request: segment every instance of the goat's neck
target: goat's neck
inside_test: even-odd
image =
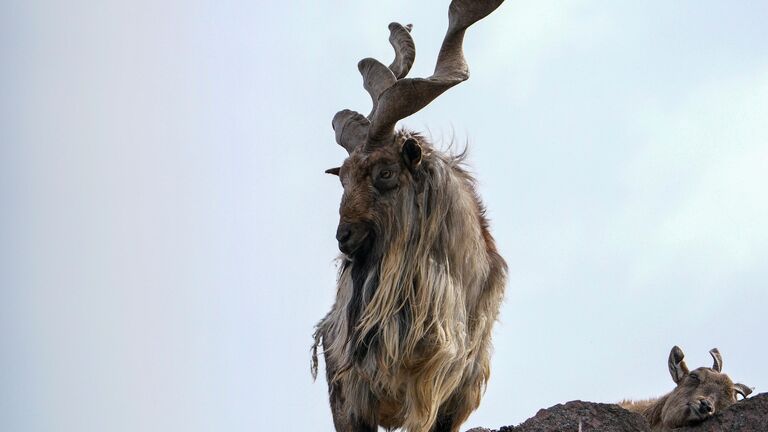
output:
[[[664,406],[669,398],[669,393],[657,399],[649,405],[644,409],[643,414],[647,420],[651,427],[652,431],[657,432],[661,432],[666,430],[662,424],[662,411]]]

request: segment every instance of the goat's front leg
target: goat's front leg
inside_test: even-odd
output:
[[[437,418],[436,422],[432,428],[431,428],[430,432],[459,432],[460,423],[456,417],[452,414],[448,414],[444,411],[442,409]]]
[[[329,398],[334,425],[336,432],[377,432],[377,425],[371,425],[361,419],[355,418],[350,414],[350,410],[346,407],[346,403],[341,391],[341,384],[336,384],[329,387]]]

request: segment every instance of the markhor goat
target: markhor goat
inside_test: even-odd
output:
[[[683,359],[685,354],[679,347],[674,346],[669,354],[668,365],[673,381],[677,384],[676,388],[669,393],[659,398],[640,402],[628,401],[623,401],[619,403],[623,408],[643,414],[654,432],[667,432],[675,428],[698,423],[725,409],[737,401],[737,394],[746,397],[753,391],[744,384],[738,383],[734,384],[728,376],[722,372],[722,357],[716,347],[709,351],[714,360],[713,368],[701,367],[690,372]]]
[[[406,130],[395,131],[396,122],[418,111],[449,88],[469,78],[462,47],[465,29],[497,8],[502,0],[454,0],[449,6],[449,26],[438,57],[434,74],[428,78],[405,78],[415,58],[415,47],[410,35],[411,26],[390,23],[390,41],[396,53],[394,62],[388,67],[369,57],[357,65],[373,102],[373,110],[367,117],[347,109],[337,113],[332,122],[337,142],[350,153],[342,166],[327,171],[339,176],[344,190],[340,208],[340,220],[336,235],[342,255],[336,299],[332,309],[317,325],[313,350],[313,375],[317,374],[317,346],[323,345],[331,409],[336,430],[346,432],[401,428],[410,432],[455,431],[478,406],[488,378],[492,328],[502,301],[506,278],[506,264],[498,253],[471,176],[462,166],[462,156],[452,157],[435,150],[423,136]]]

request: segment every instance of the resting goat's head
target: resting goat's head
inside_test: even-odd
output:
[[[454,1],[449,8],[449,28],[438,56],[434,74],[427,78],[405,78],[415,60],[415,46],[410,34],[411,27],[393,23],[389,25],[391,43],[395,51],[395,59],[389,67],[370,57],[359,62],[358,68],[363,78],[363,86],[371,96],[373,107],[368,117],[350,110],[342,110],[334,116],[332,124],[338,144],[347,150],[349,155],[341,167],[329,169],[328,173],[338,175],[344,188],[340,209],[340,219],[336,236],[341,251],[351,259],[368,251],[375,243],[375,236],[389,234],[380,232],[388,220],[398,217],[392,212],[402,212],[397,203],[404,203],[403,195],[417,190],[423,158],[431,152],[429,146],[421,136],[404,131],[396,132],[394,127],[398,121],[420,110],[449,88],[467,79],[469,75],[462,48],[463,35],[467,27],[495,9],[500,2],[493,1],[476,4]]]
[[[722,372],[722,357],[716,347],[709,351],[715,361],[712,367],[700,367],[690,372],[684,361],[684,352],[676,345],[671,351],[668,360],[668,367],[673,380],[677,385],[675,389],[663,398],[658,401],[660,405],[660,422],[664,427],[673,428],[696,423],[704,420],[728,407],[737,401],[737,396],[746,397],[753,391],[744,384],[733,383],[729,376]]]

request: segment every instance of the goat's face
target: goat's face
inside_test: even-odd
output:
[[[382,233],[382,229],[395,215],[395,211],[402,197],[398,190],[413,182],[413,175],[418,168],[421,160],[421,147],[415,138],[398,135],[392,145],[377,147],[372,149],[358,148],[350,154],[341,167],[328,170],[329,173],[338,175],[344,190],[339,210],[340,216],[336,237],[340,251],[350,258],[367,253],[374,244],[376,235]]]
[[[726,408],[736,402],[736,390],[732,381],[727,375],[705,367],[701,367],[689,373],[682,379],[671,393],[664,407],[662,419],[664,424],[676,427],[699,422]]]
[[[747,396],[752,390],[742,384],[734,384],[728,375],[721,372],[722,360],[717,348],[710,351],[715,361],[713,367],[701,367],[689,372],[683,360],[684,353],[678,347],[674,347],[670,354],[668,365],[673,379],[678,386],[670,393],[662,410],[662,423],[669,428],[673,428],[698,423],[723,410],[737,401],[737,395]]]

